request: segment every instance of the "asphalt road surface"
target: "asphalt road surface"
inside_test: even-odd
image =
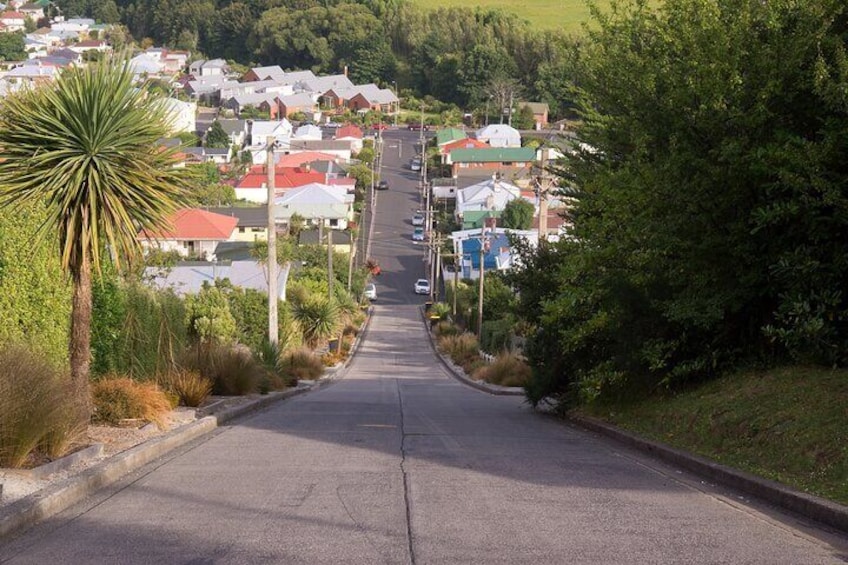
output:
[[[454,381],[432,351],[421,319],[420,298],[412,294],[412,281],[422,275],[421,248],[410,241],[409,213],[416,208],[417,186],[411,172],[391,164],[387,152],[385,164],[392,189],[378,195],[374,248],[385,270],[378,281],[380,298],[358,354],[337,382],[318,391],[287,400],[203,438],[138,471],[106,490],[0,546],[1,563],[232,564],[272,563],[335,564],[551,563],[560,564],[633,564],[700,563],[789,565],[845,563],[848,552],[845,538],[758,505],[649,458],[531,410],[520,397],[495,397]],[[410,156],[403,141],[402,159]]]

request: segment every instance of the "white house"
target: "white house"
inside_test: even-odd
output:
[[[229,280],[236,288],[253,289],[267,293],[268,287],[268,269],[265,264],[255,261],[216,261],[173,266],[168,268],[154,267],[146,267],[144,279],[149,281],[152,286],[162,289],[170,289],[180,296],[198,293],[202,288],[204,283],[213,284],[215,280]],[[278,268],[277,285],[280,299],[285,301],[286,291],[286,285],[291,264],[285,263]]]
[[[506,124],[491,124],[480,129],[476,133],[476,139],[487,143],[492,147],[497,147],[501,148],[510,147],[521,147],[521,136],[518,130]]]
[[[315,183],[305,185],[291,189],[275,199],[274,213],[277,224],[287,224],[293,215],[297,214],[314,224],[321,223],[328,227],[338,229],[345,229],[353,216],[353,209],[354,195],[348,192],[346,187]]]
[[[292,139],[305,140],[321,140],[323,135],[320,128],[311,124],[299,126],[292,135]]]
[[[168,98],[163,101],[169,116],[171,128],[171,133],[176,134],[183,132],[195,132],[196,128],[196,122],[197,106],[196,102],[184,102],[174,98]]]
[[[457,190],[456,195],[456,207],[455,212],[457,219],[461,221],[468,212],[497,211],[502,211],[508,202],[522,196],[520,188],[501,179],[491,178],[486,180]]]

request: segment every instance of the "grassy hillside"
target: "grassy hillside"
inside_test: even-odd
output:
[[[517,14],[521,18],[542,29],[563,29],[569,32],[580,32],[581,23],[589,20],[589,10],[585,0],[528,0],[518,3],[513,0],[478,0],[474,2],[463,2],[459,0],[412,0],[419,6],[426,9],[433,9],[452,6],[477,6],[484,8],[500,9]]]
[[[711,458],[722,463],[790,485],[800,490],[848,505],[848,371],[793,367],[770,371],[739,373],[707,384],[672,398],[656,399],[630,404],[595,406],[583,412],[655,440]]]

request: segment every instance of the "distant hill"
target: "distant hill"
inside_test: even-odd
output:
[[[563,29],[569,32],[580,32],[581,24],[589,20],[589,10],[586,0],[526,0],[520,3],[513,0],[477,0],[473,2],[458,0],[411,0],[417,5],[425,9],[433,9],[453,6],[491,8],[514,13],[521,18],[542,29]]]

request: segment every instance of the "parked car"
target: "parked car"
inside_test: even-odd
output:
[[[377,298],[376,286],[372,283],[368,283],[370,284],[366,284],[363,294],[364,297],[374,302]]]
[[[413,122],[408,124],[408,130],[413,131],[419,131],[423,129],[425,131],[429,131],[429,125],[425,124],[423,125],[419,122],[417,123]]]
[[[372,129],[376,131],[382,131],[387,130],[389,126],[387,124],[381,123],[377,123],[372,126]]]
[[[430,294],[430,282],[426,279],[418,279],[414,285],[414,290],[415,294]]]
[[[387,190],[389,189],[389,185],[387,181],[385,180],[380,180],[376,186],[376,190]]]
[[[422,161],[420,157],[414,157],[410,162],[410,169],[413,171],[421,171],[422,167]]]
[[[414,214],[412,218],[412,225],[415,226],[423,226],[425,222],[425,217],[424,213],[419,211]]]
[[[412,236],[412,240],[415,241],[424,241],[425,237],[424,227],[415,227]]]

